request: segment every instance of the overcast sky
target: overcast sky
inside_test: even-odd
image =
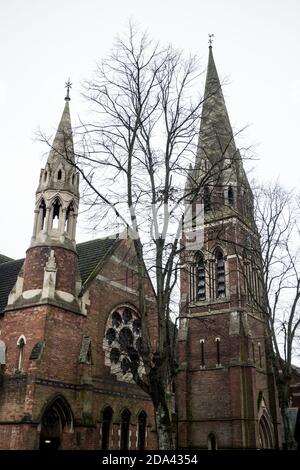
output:
[[[0,89],[1,167],[0,173],[1,217],[0,252],[14,258],[23,257],[29,245],[33,223],[34,203],[40,168],[44,166],[45,159],[42,155],[46,149],[34,140],[38,127],[49,133],[55,132],[64,104],[64,85],[69,75],[73,84],[71,106],[73,125],[84,111],[85,104],[80,94],[82,81],[90,76],[97,62],[107,54],[117,34],[125,30],[130,17],[155,39],[200,56],[204,68],[207,62],[207,34],[214,33],[214,56],[220,77],[228,82],[224,91],[231,122],[238,129],[249,124],[243,139],[245,144],[253,146],[259,160],[256,165],[256,177],[262,179],[275,179],[280,176],[281,182],[289,187],[299,187],[300,165],[298,137],[300,133],[299,109],[300,105],[300,2],[296,0],[135,0],[0,0],[0,58],[1,62]],[[84,229],[84,218],[80,217],[77,241],[83,241],[91,237]],[[199,90],[203,85],[203,81],[199,80]]]

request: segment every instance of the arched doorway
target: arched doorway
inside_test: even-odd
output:
[[[263,449],[269,449],[273,448],[273,443],[272,434],[268,421],[267,417],[263,414],[260,419],[259,422],[259,431],[260,447]]]
[[[62,436],[63,432],[70,431],[73,429],[73,417],[71,409],[67,401],[62,396],[58,396],[51,400],[51,401],[46,408],[42,416],[41,423],[40,443],[39,448],[41,450],[57,450],[62,448]]]

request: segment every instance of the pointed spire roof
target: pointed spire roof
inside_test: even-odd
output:
[[[236,147],[234,137],[225,102],[220,81],[214,59],[213,55],[211,42],[210,41],[208,62],[204,96],[197,153],[194,168],[189,171],[189,180],[196,182],[200,178],[206,175],[209,168],[213,168],[212,173],[215,174],[219,171],[219,175],[226,185],[229,182],[235,181],[250,187],[243,166],[241,157],[239,151]]]
[[[55,137],[53,141],[52,147],[49,154],[48,160],[48,164],[51,165],[59,160],[74,161],[74,150],[72,132],[70,113],[69,102],[70,101],[69,94],[69,89],[67,95],[65,99],[65,105]]]
[[[199,143],[197,159],[197,168],[203,158],[209,159],[211,163],[221,162],[226,158],[232,158],[236,151],[232,128],[230,122],[219,78],[214,59],[211,45],[210,45],[205,89],[199,138]]]
[[[65,103],[63,111],[49,154],[45,168],[41,170],[40,180],[37,190],[37,194],[45,191],[49,189],[61,191],[65,190],[71,193],[78,195],[79,178],[75,178],[76,170],[75,163],[73,139],[69,105],[70,99],[69,92],[71,85],[69,81],[66,84],[67,90],[67,94],[65,98]]]

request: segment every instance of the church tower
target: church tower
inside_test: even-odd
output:
[[[234,134],[231,126],[210,44],[205,90],[197,153],[194,166],[189,172],[186,188],[186,200],[193,208],[193,214],[198,214],[199,206],[203,207],[204,215],[202,220],[193,221],[193,233],[186,232],[183,241],[184,246],[183,265],[181,276],[181,316],[178,340],[179,373],[177,377],[178,447],[213,449],[248,448],[275,448],[279,446],[278,425],[275,387],[269,359],[265,323],[263,315],[264,287],[260,258],[259,238],[254,219],[253,196],[243,165],[240,153],[235,144]],[[203,242],[190,243],[197,231],[203,233]]]
[[[79,310],[78,299],[76,299],[76,291],[80,290],[80,283],[75,238],[79,199],[79,175],[76,171],[75,167],[73,143],[69,104],[70,100],[68,88],[65,104],[56,134],[51,147],[45,168],[41,170],[36,196],[33,233],[30,246],[27,251],[23,269],[19,275],[17,283],[8,300],[8,306],[14,306],[49,302],[60,305],[71,306],[75,311]]]
[[[6,357],[0,390],[0,434],[2,445],[14,449],[36,449],[48,442],[52,445],[59,434],[56,428],[63,428],[64,432],[57,446],[62,444],[63,439],[65,448],[72,448],[74,439],[72,411],[61,393],[62,387],[66,388],[66,383],[76,384],[81,381],[81,370],[77,363],[82,341],[82,329],[86,315],[83,306],[83,297],[79,296],[81,285],[75,239],[76,226],[79,198],[79,177],[74,165],[74,156],[69,105],[69,86],[63,112],[45,167],[41,171],[36,196],[33,235],[22,266],[18,261],[13,261],[4,266],[8,276],[13,277],[11,270],[19,270],[15,284],[9,293],[6,307],[0,318],[1,337],[6,343]],[[4,280],[3,288],[7,288]]]
[[[119,239],[117,235],[91,240],[75,245],[75,237],[79,198],[79,180],[75,165],[69,105],[70,99],[67,92],[63,113],[45,167],[41,172],[36,195],[32,238],[24,260],[11,260],[0,256],[0,449],[22,450],[43,449],[53,450],[134,449],[156,448],[155,418],[151,399],[133,381],[128,357],[137,357],[141,342],[141,332],[138,308],[139,286],[133,243],[128,239]],[[152,284],[146,279],[145,284],[147,311],[156,318]]]

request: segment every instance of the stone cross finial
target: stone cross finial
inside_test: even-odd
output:
[[[214,34],[208,34],[209,40],[208,39],[209,47],[212,47],[213,40],[214,36]]]
[[[70,81],[70,77],[67,82],[65,84],[65,88],[67,88],[67,94],[65,98],[65,100],[70,100],[69,92],[72,87],[72,83]]]

